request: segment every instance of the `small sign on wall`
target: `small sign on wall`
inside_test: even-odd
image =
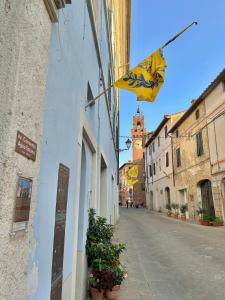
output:
[[[12,230],[13,232],[26,229],[27,225],[28,220],[29,222],[30,206],[31,201],[32,185],[32,179],[19,176],[18,179],[16,192],[15,209],[14,215],[13,226]]]
[[[15,151],[25,157],[34,161],[36,160],[37,144],[27,137],[22,133],[19,131],[17,131],[16,144]]]

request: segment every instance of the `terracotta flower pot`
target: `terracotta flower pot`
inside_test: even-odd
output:
[[[113,287],[111,292],[111,290],[106,290],[106,297],[111,300],[113,300],[117,299],[119,293],[120,287],[121,286],[117,285]]]
[[[98,289],[97,289],[93,287],[90,288],[91,295],[91,299],[94,300],[101,300],[103,299],[103,295],[104,291],[102,289],[99,293]]]
[[[200,225],[209,226],[209,222],[210,221],[206,220],[199,219],[199,223]]]
[[[213,223],[213,226],[218,227],[223,226],[225,225],[221,222],[222,223]]]

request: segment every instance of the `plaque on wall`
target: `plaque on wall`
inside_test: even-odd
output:
[[[15,208],[14,221],[15,223],[22,222],[26,222],[29,220],[30,206],[31,199],[32,185],[32,180],[29,178],[19,177],[18,180],[16,194],[16,199]]]
[[[27,137],[22,133],[19,131],[17,131],[16,144],[16,146],[15,151],[20,154],[27,158],[32,160],[34,161],[36,160],[37,144]]]

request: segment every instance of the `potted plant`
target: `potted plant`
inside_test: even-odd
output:
[[[213,218],[209,216],[209,215],[205,213],[205,209],[204,211],[200,206],[197,211],[196,211],[199,216],[199,224],[201,225],[208,226],[212,223],[213,219]]]
[[[109,270],[115,274],[115,278],[113,282],[113,287],[111,289],[107,289],[106,292],[106,297],[111,300],[113,300],[117,299],[119,293],[120,287],[125,278],[125,272],[122,266],[122,265],[119,264],[118,266],[114,266]]]
[[[167,212],[167,216],[171,217],[172,213],[171,208],[171,206],[168,202],[166,205]]]
[[[219,217],[215,217],[213,221],[212,220],[212,225],[218,227],[219,226],[223,226],[224,224],[223,220]]]
[[[179,204],[176,203],[172,203],[171,206],[174,211],[173,217],[177,219],[178,219],[178,214]]]
[[[100,271],[94,271],[93,269],[89,276],[89,282],[90,286],[91,298],[94,300],[102,300],[104,292],[107,289],[111,289],[113,288],[113,284],[115,280],[115,273],[111,272],[110,270],[104,269]]]
[[[200,219],[200,224],[205,226],[209,226],[210,224],[211,219],[210,216],[204,213],[203,212],[203,216],[201,220]]]
[[[182,204],[180,208],[181,216],[181,220],[185,221],[186,219],[186,213],[188,209],[188,205],[186,204]]]
[[[108,224],[106,218],[96,217],[95,215],[95,211],[90,209],[89,214],[89,227],[87,232],[86,251],[88,263],[89,271],[89,281],[90,291],[92,299],[97,300],[102,299],[104,292],[108,290],[110,296],[115,298],[108,298],[111,299],[116,299],[116,292],[118,293],[119,289],[118,287],[122,282],[124,278],[124,272],[121,268],[120,259],[120,255],[126,248],[124,244],[114,244],[112,240],[114,232],[114,225]],[[111,296],[109,292],[115,292]]]

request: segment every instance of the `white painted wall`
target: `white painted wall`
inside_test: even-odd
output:
[[[147,148],[145,148],[145,155],[146,159],[145,161],[146,175],[147,175],[146,179],[147,195],[146,194],[147,202],[147,207],[150,208],[150,193],[153,192],[153,209],[158,211],[159,210],[166,211],[166,195],[165,188],[168,187],[170,188],[170,199],[171,203],[176,202],[176,194],[175,189],[173,183],[173,169],[172,156],[171,139],[168,135],[165,139],[165,126],[167,126],[168,132],[177,119],[171,118],[169,118],[158,134]],[[169,156],[169,167],[166,166],[166,155],[167,151]],[[149,167],[152,164],[152,170],[153,176],[150,178]],[[153,165],[155,163],[156,173],[154,176],[153,169]],[[158,136],[160,140],[160,145],[158,145]],[[153,153],[153,142],[155,150]]]
[[[106,182],[106,216],[108,220],[112,219],[113,211],[112,201],[117,206],[115,210],[118,214],[118,194],[117,179],[112,187],[112,177],[117,178],[117,162],[113,144],[112,133],[109,121],[113,113],[112,108],[109,115],[105,97],[101,97],[94,105],[85,109],[87,94],[87,83],[89,82],[94,96],[98,95],[104,88],[100,85],[99,65],[86,1],[78,0],[67,6],[63,11],[59,11],[59,23],[52,26],[51,45],[49,51],[49,69],[46,92],[44,122],[43,141],[41,149],[41,162],[37,198],[37,206],[34,226],[36,249],[30,254],[30,269],[28,273],[32,274],[34,269],[38,270],[37,286],[31,299],[49,299],[51,286],[52,251],[53,246],[58,164],[62,163],[70,168],[65,241],[63,276],[63,299],[84,299],[86,282],[85,277],[85,254],[84,249],[88,216],[87,211],[90,201],[99,214],[101,210],[100,203],[100,190],[101,154],[107,163]],[[102,62],[106,86],[108,78],[109,52],[108,48],[103,5],[103,0],[98,14],[101,18],[99,32],[99,39],[100,57]],[[83,233],[83,241],[78,240],[78,224],[81,217],[80,202],[80,195],[82,142],[84,142],[86,150],[88,165],[86,172],[87,181],[85,186],[86,194],[82,199],[83,203],[82,219]],[[76,283],[80,283],[79,288],[76,289]],[[90,189],[91,199],[87,196]]]

